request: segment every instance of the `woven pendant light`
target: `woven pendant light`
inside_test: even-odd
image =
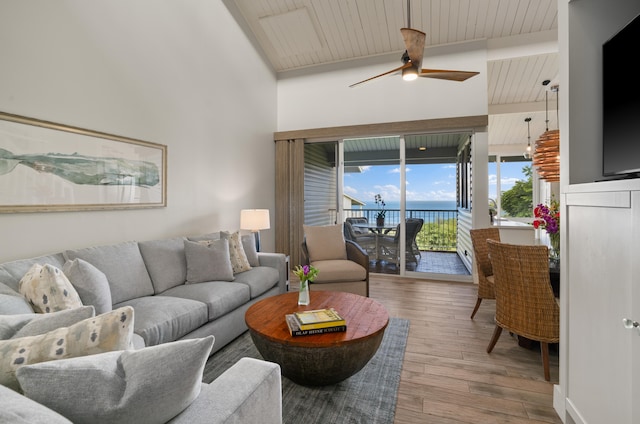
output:
[[[548,89],[545,93],[546,109],[546,131],[536,140],[534,153],[532,163],[536,168],[540,178],[550,182],[558,182],[560,179],[560,139],[559,130],[548,130]],[[545,80],[543,83],[544,87],[549,84],[550,80]],[[556,86],[551,89],[557,92],[558,88]]]

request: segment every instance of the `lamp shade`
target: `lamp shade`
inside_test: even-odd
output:
[[[271,228],[270,227],[270,218],[268,209],[245,209],[241,211],[240,224],[240,228],[246,230],[257,231]]]

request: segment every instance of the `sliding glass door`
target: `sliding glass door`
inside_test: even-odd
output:
[[[338,178],[338,193],[341,206],[340,215],[344,223],[355,217],[362,217],[369,227],[357,223],[355,229],[375,235],[376,245],[370,246],[371,237],[362,238],[365,250],[369,252],[371,260],[370,272],[391,274],[414,275],[421,277],[448,274],[470,276],[469,271],[456,255],[457,215],[456,202],[459,183],[457,179],[456,162],[461,146],[469,140],[469,133],[452,133],[448,134],[427,134],[370,138],[345,139],[340,142],[338,152],[340,166],[343,171],[342,178]],[[376,222],[378,215],[384,215],[384,224]]]

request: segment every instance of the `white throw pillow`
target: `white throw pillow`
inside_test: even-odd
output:
[[[15,376],[16,370],[25,365],[116,350],[122,350],[132,348],[132,343],[134,312],[132,306],[126,306],[107,313],[80,321],[68,327],[62,327],[40,335],[4,340],[0,340],[0,383],[19,392],[20,388]]]
[[[200,394],[204,368],[214,342],[214,336],[204,338],[177,341],[130,351],[104,353],[87,357],[62,360],[26,366],[18,370],[18,378],[26,396],[58,412],[77,424],[127,423],[146,424],[158,424],[167,422],[188,407]]]
[[[33,307],[34,312],[47,313],[80,307],[83,305],[79,295],[64,273],[58,268],[49,264],[42,265],[38,264],[34,264],[19,282],[19,292],[24,295]]]

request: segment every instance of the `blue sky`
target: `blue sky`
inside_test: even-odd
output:
[[[432,201],[436,200],[455,201],[456,197],[456,170],[454,164],[434,164],[430,165],[414,165],[407,167],[407,201]],[[369,206],[374,206],[374,196],[379,193],[386,202],[400,202],[400,168],[396,165],[385,165],[383,166],[366,166],[361,173],[345,173],[344,182],[344,193],[364,202]],[[513,162],[515,163],[501,163],[501,190],[505,191],[511,188],[517,180],[525,178],[522,172],[523,163]],[[489,163],[489,197],[496,199],[496,181],[495,164]]]

